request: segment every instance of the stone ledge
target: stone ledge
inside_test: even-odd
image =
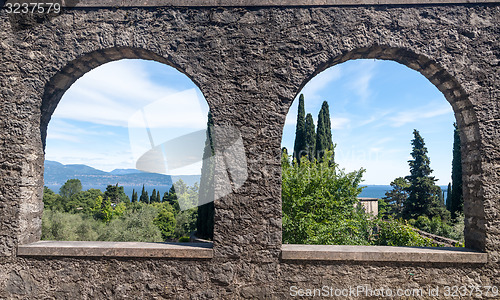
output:
[[[18,246],[17,256],[51,256],[74,257],[116,257],[169,258],[192,259],[209,259],[213,258],[212,244],[192,243],[154,243],[132,242],[107,242],[95,241],[91,242],[83,241],[41,241],[33,243]]]
[[[76,4],[76,7],[160,7],[165,6],[188,7],[250,7],[255,6],[259,7],[274,6],[324,6],[377,5],[416,5],[421,4],[425,5],[432,4],[469,4],[492,3],[500,2],[499,0],[144,0],[140,1],[136,0],[84,0]]]
[[[408,262],[471,264],[483,264],[487,263],[487,254],[465,248],[445,247],[438,247],[434,248],[426,247],[404,247],[382,246],[356,246],[334,245],[304,245],[282,244],[281,260],[320,261],[350,261],[373,262]]]

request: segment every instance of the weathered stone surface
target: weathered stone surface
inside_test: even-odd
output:
[[[72,298],[76,299],[211,298],[217,299],[252,298],[282,299],[290,295],[290,286],[317,288],[324,285],[342,288],[365,284],[375,287],[408,288],[460,285],[500,285],[498,221],[500,217],[500,123],[500,73],[500,5],[493,4],[288,7],[211,7],[74,8],[57,17],[21,26],[3,10],[0,15],[0,200],[0,298],[35,299]],[[333,65],[358,58],[390,59],[399,62],[420,72],[439,88],[454,109],[462,139],[466,225],[466,247],[487,252],[489,262],[479,265],[412,262],[281,261],[281,208],[280,143],[286,114],[296,94],[315,75]],[[45,133],[50,117],[66,89],[84,73],[101,64],[123,58],[152,59],[172,66],[182,71],[198,85],[208,101],[216,124],[233,126],[241,132],[246,153],[248,180],[231,194],[216,201],[216,217],[213,259],[199,260],[164,258],[29,258],[16,256],[17,246],[39,240]]]
[[[487,263],[487,254],[463,248],[448,247],[442,248],[397,247],[385,246],[371,246],[327,245],[293,245],[289,244],[282,246],[282,254],[281,256],[283,260],[313,261],[352,261],[375,262],[411,262],[444,263],[479,264],[483,264]]]

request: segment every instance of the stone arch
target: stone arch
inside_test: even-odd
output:
[[[476,189],[480,189],[473,181],[472,177],[476,176],[482,173],[481,167],[479,133],[479,123],[473,105],[463,87],[447,70],[434,60],[406,49],[380,45],[373,45],[369,47],[363,47],[348,51],[336,56],[329,60],[321,62],[317,65],[314,72],[306,76],[299,86],[293,98],[294,99],[311,79],[326,69],[349,60],[364,59],[375,59],[395,61],[417,71],[429,80],[445,97],[452,107],[460,133],[462,150],[462,160],[464,195],[465,228],[465,235],[466,247],[482,251],[486,250],[486,236],[484,202],[479,191],[464,188],[468,185],[473,185]],[[473,212],[469,211],[470,206],[475,207]]]
[[[140,48],[126,47],[113,47],[93,51],[82,55],[61,67],[57,73],[51,77],[45,85],[41,101],[40,114],[40,129],[43,157],[45,154],[46,141],[48,125],[54,112],[63,96],[72,84],[88,72],[107,63],[124,59],[139,59],[155,61],[172,67],[190,79],[198,88],[203,93],[199,83],[179,66],[174,63],[170,60],[152,51]],[[31,223],[35,222],[38,224],[30,231],[25,231],[20,238],[20,243],[32,242],[40,240],[41,232],[41,220],[42,210],[39,205],[42,201],[43,180],[40,185],[36,187],[39,191],[37,199],[38,203],[36,209],[28,215],[28,211],[19,215],[19,219],[24,225],[28,218]],[[43,179],[43,170],[44,169],[40,169],[41,174],[36,175]],[[39,162],[43,167],[43,159]],[[25,227],[30,227],[26,223]]]

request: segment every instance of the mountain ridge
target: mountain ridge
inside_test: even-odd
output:
[[[44,184],[47,186],[62,186],[68,179],[79,179],[84,187],[101,187],[105,188],[108,184],[133,187],[137,186],[142,187],[143,185],[150,186],[171,186],[174,180],[182,179],[186,184],[191,185],[199,181],[199,175],[183,175],[175,176],[153,173],[149,173],[134,169],[116,169],[110,172],[103,171],[83,164],[69,164],[65,165],[56,161],[46,160],[44,164],[45,168],[44,177]]]

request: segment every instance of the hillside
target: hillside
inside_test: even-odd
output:
[[[87,187],[104,188],[110,184],[117,184],[127,187],[141,187],[144,185],[152,187],[159,186],[171,186],[174,180],[183,179],[189,186],[199,181],[199,175],[194,175],[172,176],[160,174],[143,172],[135,169],[116,169],[110,172],[99,170],[86,165],[76,164],[72,164],[64,165],[58,162],[45,160],[44,185],[52,187],[63,185],[68,179],[78,178],[82,182],[82,186]]]

